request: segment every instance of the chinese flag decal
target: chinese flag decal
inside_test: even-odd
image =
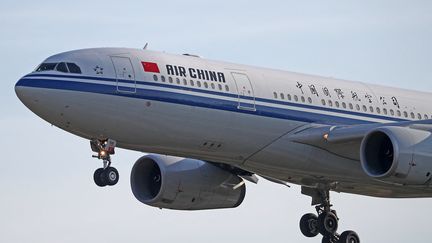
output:
[[[152,62],[141,62],[144,70],[146,72],[160,73],[160,72],[159,68],[157,64]]]

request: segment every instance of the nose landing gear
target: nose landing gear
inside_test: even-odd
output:
[[[339,219],[337,216],[336,211],[331,209],[332,205],[330,203],[329,190],[323,190],[305,187],[302,187],[302,194],[304,194],[312,197],[312,205],[318,205],[315,207],[318,215],[312,213],[306,214],[300,219],[300,229],[303,235],[307,237],[314,237],[320,234],[323,236],[322,243],[359,243],[360,241],[359,236],[353,231],[344,231],[341,235],[337,234],[338,224]]]
[[[93,152],[98,154],[91,157],[99,159],[103,161],[103,167],[96,170],[93,177],[96,185],[101,187],[108,186],[112,186],[118,183],[119,178],[119,174],[116,168],[111,167],[111,157],[115,152],[114,150],[116,145],[116,141],[111,139],[103,140],[95,139],[90,141],[90,145]]]

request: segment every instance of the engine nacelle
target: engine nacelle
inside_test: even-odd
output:
[[[211,164],[203,161],[177,157],[152,154],[142,157],[136,161],[131,173],[131,186],[134,196],[141,202],[148,205],[160,208],[165,208],[181,210],[193,210],[227,208],[233,208],[239,206],[242,202],[245,196],[246,189],[244,184],[236,189],[232,187],[244,181],[240,177]]]
[[[430,182],[432,170],[432,142],[431,133],[427,131],[414,129],[405,127],[388,126],[375,129],[367,134],[362,141],[360,154],[362,167],[366,174],[374,178],[384,181],[401,184],[410,185],[422,185]]]

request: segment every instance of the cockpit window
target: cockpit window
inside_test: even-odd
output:
[[[81,74],[81,70],[79,66],[74,63],[67,63],[67,67],[68,66],[70,72],[73,73]]]
[[[73,73],[80,74],[82,73],[80,68],[77,64],[73,63],[69,63],[61,62],[59,63],[43,63],[37,68],[35,72],[39,72],[55,70],[60,72],[69,73]]]
[[[36,72],[47,71],[54,70],[57,64],[58,63],[42,63],[36,70]]]
[[[56,70],[62,72],[67,73],[68,71],[67,66],[66,68],[66,63],[62,62],[60,63],[58,63],[56,67]]]

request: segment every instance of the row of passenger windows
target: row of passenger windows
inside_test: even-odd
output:
[[[375,107],[371,106],[367,107],[366,105],[362,105],[343,102],[321,99],[321,104],[324,106],[340,108],[360,111],[388,115],[416,119],[420,120],[423,119],[429,119],[429,116],[426,114],[423,115],[419,113],[416,114],[413,112],[408,113],[407,111],[403,111],[391,109]],[[300,96],[287,94],[274,92],[274,98],[284,100],[306,103],[306,99],[304,96]],[[307,103],[312,104],[313,102],[312,97],[307,97]]]
[[[153,75],[153,80],[155,81],[159,81],[159,78],[161,82],[167,82],[171,84],[175,83],[179,85],[182,84],[186,86],[196,87],[200,88],[203,87],[207,89],[211,89],[210,88],[214,90],[218,89],[218,90],[222,91],[225,89],[226,92],[229,92],[229,87],[228,85],[216,84],[212,82],[209,83],[205,81],[193,80],[192,79],[188,81],[188,80],[184,78],[181,81],[180,78],[175,78],[175,80],[171,77],[165,78],[165,76],[161,75],[160,78],[157,74]]]
[[[61,62],[59,63],[43,63],[40,65],[38,67],[35,71],[36,72],[48,71],[55,70],[61,72],[68,73],[72,73],[81,74],[81,70],[79,66],[78,65],[74,63],[69,63]]]

